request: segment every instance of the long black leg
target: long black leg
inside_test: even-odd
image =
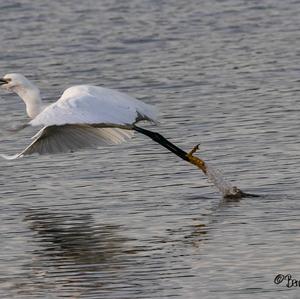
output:
[[[204,173],[206,176],[207,174],[207,170],[205,162],[201,159],[197,157],[193,156],[193,153],[197,151],[198,147],[198,145],[193,148],[191,152],[187,153],[175,145],[173,144],[160,134],[155,132],[150,131],[140,127],[135,126],[131,127],[136,131],[147,136],[164,147],[178,156],[182,159],[196,166],[201,169]],[[246,193],[236,187],[234,187],[234,192],[232,192],[228,194],[224,194],[224,197],[230,199],[239,199],[243,197],[259,197],[259,195]]]
[[[186,161],[190,162],[190,159],[188,157],[188,153],[187,153],[169,141],[160,134],[155,132],[150,131],[140,127],[134,126],[133,129],[140,133],[141,133],[149,137],[153,140],[169,150],[182,159]]]

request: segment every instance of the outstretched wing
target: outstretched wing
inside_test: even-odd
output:
[[[95,148],[104,144],[118,144],[133,136],[132,125],[143,120],[155,123],[157,118],[155,108],[131,97],[123,93],[105,88],[85,85],[71,87],[66,90],[58,101],[50,105],[46,108],[29,123],[31,126],[44,126],[34,137],[34,141],[19,154],[11,156],[1,155],[7,159],[14,159],[35,153],[42,154],[53,154],[57,153],[70,152],[85,148]]]
[[[133,131],[119,128],[114,128],[102,127],[87,125],[67,125],[57,126],[53,126],[45,127],[38,132],[33,138],[34,138],[33,142],[20,153],[16,155],[9,156],[5,155],[0,155],[4,158],[10,160],[37,153],[42,155],[45,154],[53,154],[71,152],[86,148],[96,148],[102,145],[109,144],[120,144],[133,136]]]
[[[155,109],[153,106],[146,104],[123,93],[106,88],[86,85],[82,85],[80,86],[75,86],[67,89],[58,101],[52,104],[45,109],[34,119],[29,123],[34,126],[47,126],[71,124],[96,124],[131,125],[139,121],[143,120],[155,122],[157,118]]]

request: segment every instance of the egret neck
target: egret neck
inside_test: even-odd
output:
[[[24,102],[26,106],[26,111],[28,116],[32,119],[34,118],[43,110],[41,97],[40,96],[40,92],[38,88],[29,81],[27,80],[26,84],[13,87],[14,93],[15,91]]]

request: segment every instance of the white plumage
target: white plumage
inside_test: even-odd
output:
[[[58,101],[50,105],[46,108],[30,122],[31,125],[36,126],[41,125],[45,126],[71,124],[110,124],[123,126],[130,125],[136,122],[139,116],[154,121],[156,118],[153,107],[131,97],[124,93],[101,87],[83,85],[70,87],[65,91]]]
[[[0,79],[1,86],[8,90],[15,92],[25,101],[27,114],[33,119],[28,124],[32,126],[42,126],[42,128],[33,138],[33,142],[19,154],[11,156],[1,155],[7,159],[15,159],[27,155],[36,153],[43,154],[50,154],[74,151],[85,148],[95,148],[104,144],[118,144],[133,136],[132,126],[139,121],[149,121],[155,123],[157,118],[155,108],[123,93],[106,88],[87,85],[81,85],[68,88],[56,102],[50,105],[45,108],[42,103],[39,90],[30,81],[20,74],[9,74]]]

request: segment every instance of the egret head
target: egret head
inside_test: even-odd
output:
[[[0,78],[0,86],[5,89],[9,91],[12,91],[17,92],[19,88],[20,89],[25,89],[31,86],[32,85],[29,80],[25,78],[22,74],[12,73],[13,74],[8,74],[6,75],[2,78]]]
[[[17,93],[21,99],[25,102],[26,106],[26,110],[29,117],[33,118],[40,113],[42,108],[40,94],[39,89],[27,79],[23,75],[15,73],[5,75],[3,78],[0,78],[0,87],[9,91]]]

